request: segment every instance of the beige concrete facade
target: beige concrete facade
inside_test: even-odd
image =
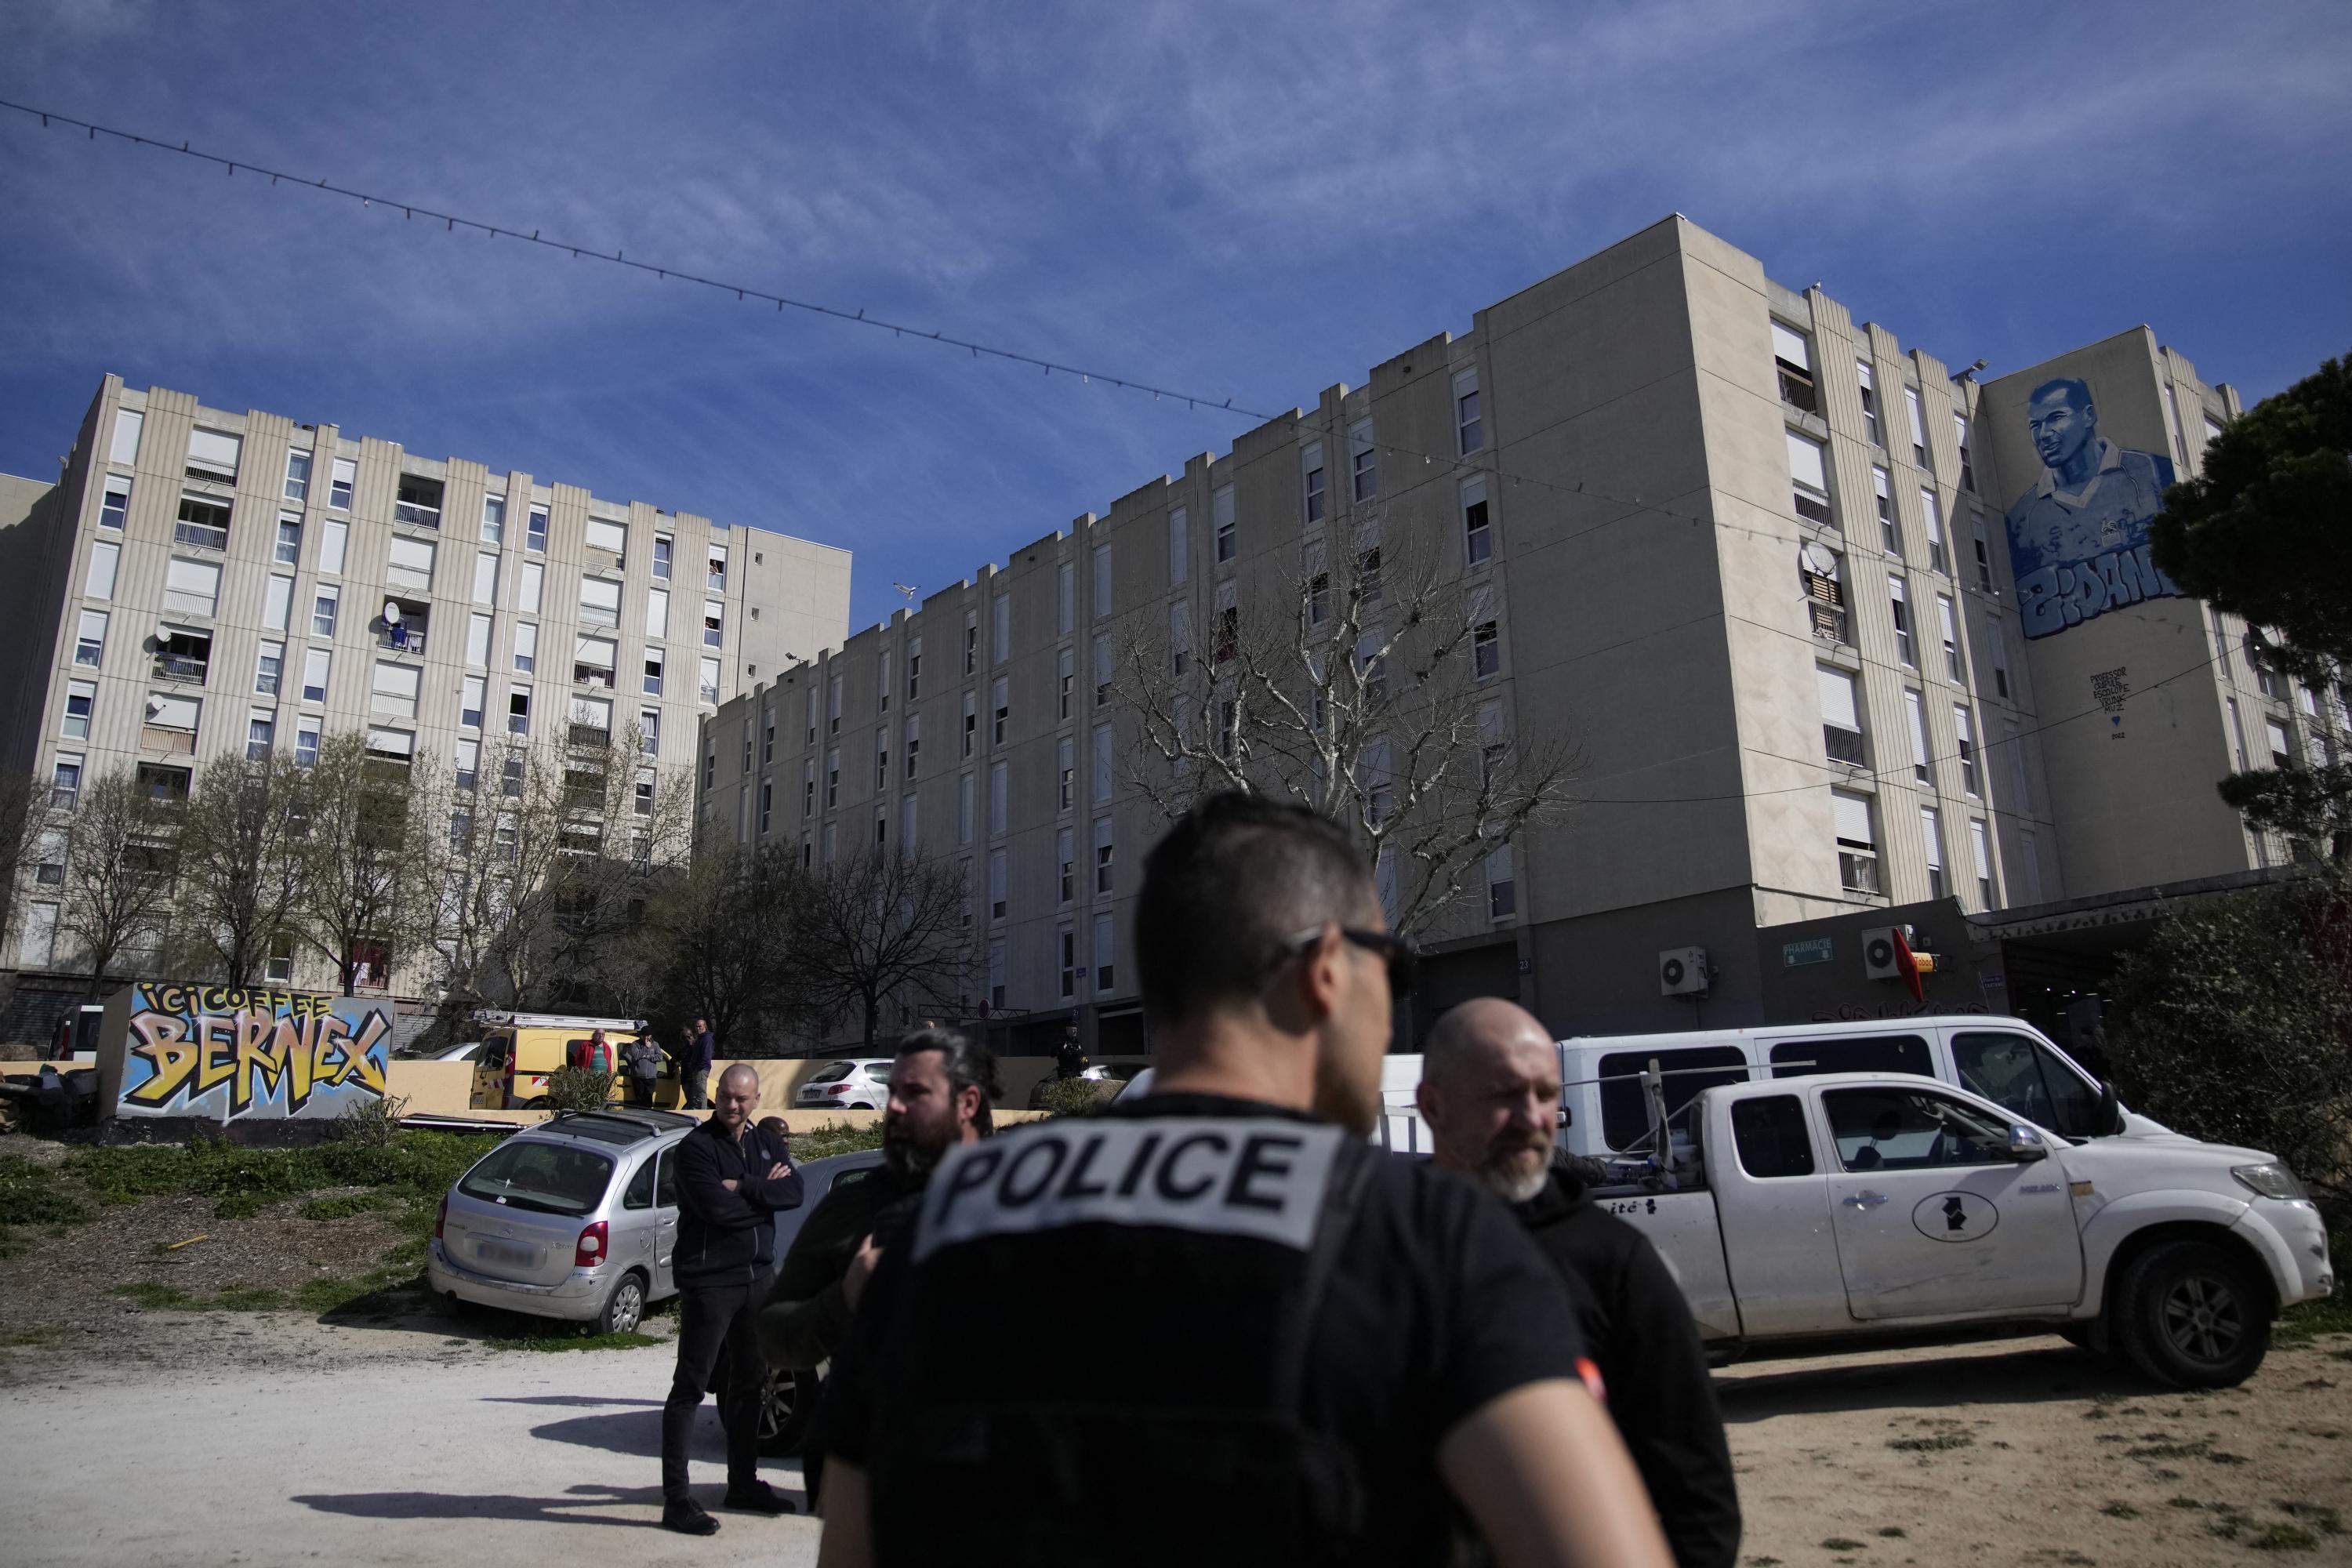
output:
[[[522,693],[532,741],[561,746],[572,722],[649,735],[648,768],[690,766],[698,719],[723,700],[844,637],[846,626],[850,553],[770,531],[596,497],[584,489],[458,458],[427,459],[390,442],[258,411],[232,414],[162,387],[137,392],[109,374],[86,416],[59,484],[0,535],[6,620],[0,632],[14,704],[0,757],[63,790],[123,763],[173,776],[258,744],[297,752],[320,735],[360,730],[449,766],[462,744],[503,742]],[[33,880],[10,963],[36,970],[70,962],[44,938],[42,884]],[[0,488],[13,519],[19,495]],[[397,637],[385,605],[399,605]]]
[[[1988,387],[1812,289],[1783,288],[1756,258],[1676,216],[1478,312],[1467,335],[1436,335],[1298,410],[1150,482],[721,707],[702,728],[705,830],[798,847],[811,860],[902,839],[970,863],[974,900],[967,1003],[1014,1019],[1010,1043],[1041,1047],[1071,1016],[1122,1049],[1136,1039],[1129,900],[1158,824],[1126,776],[1137,725],[1096,678],[1097,647],[1182,605],[1202,629],[1226,591],[1248,601],[1321,536],[1307,516],[1305,476],[1319,461],[1334,516],[1353,509],[1352,455],[1370,444],[1383,539],[1422,539],[1444,553],[1465,595],[1486,595],[1500,630],[1500,666],[1479,691],[1512,735],[1571,740],[1584,756],[1576,810],[1513,847],[1514,909],[1497,919],[1475,891],[1433,934],[1423,1016],[1472,993],[1515,994],[1560,1032],[1763,1021],[1756,928],[1949,898],[1967,912],[2056,900],[2105,884],[2137,825],[2118,849],[2068,849],[2099,788],[2058,773],[2047,749],[2079,719],[2071,686],[2044,712],[2042,670],[2019,633],[1997,459],[1983,431]],[[2152,822],[2206,814],[2221,752],[2138,779]],[[1702,946],[1717,972],[1706,1004],[1660,994],[1659,951]],[[2162,362],[2198,406],[2235,407],[2169,354]],[[1485,500],[1486,554],[1466,547],[1470,499]],[[1236,543],[1221,562],[1215,527],[1228,490]],[[1171,552],[1171,518],[1186,520],[1181,571]],[[905,686],[919,642],[919,691]],[[1092,874],[1107,831],[1108,875]]]

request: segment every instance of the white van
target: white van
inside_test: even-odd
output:
[[[1835,1072],[1901,1072],[1925,1075],[1985,1097],[2027,1121],[2073,1138],[2168,1135],[2168,1128],[2120,1108],[2110,1087],[2095,1079],[2031,1025],[2010,1016],[1961,1015],[1609,1037],[1579,1037],[1557,1042],[1563,1089],[1559,1143],[1568,1152],[1608,1160],[1645,1143],[1653,1115],[1642,1077],[1654,1060],[1669,1119],[1707,1087]],[[1422,1058],[1398,1055],[1384,1062],[1385,1139],[1391,1148],[1425,1152],[1429,1143],[1412,1104]]]

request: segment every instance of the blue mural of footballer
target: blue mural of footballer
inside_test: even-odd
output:
[[[2185,596],[2179,586],[2155,566],[2148,543],[2148,526],[2174,477],[2170,457],[2124,448],[2098,434],[2096,407],[2086,382],[2063,376],[2035,387],[2028,404],[2028,427],[2045,470],[2034,486],[2010,508],[2006,523],[2024,635],[2030,638],[2052,635],[2115,609],[2157,596]]]

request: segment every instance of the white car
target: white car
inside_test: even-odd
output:
[[[829,1063],[799,1088],[793,1100],[796,1109],[884,1110],[887,1104],[887,1082],[893,1058],[847,1058]]]

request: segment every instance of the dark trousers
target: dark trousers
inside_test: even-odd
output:
[[[683,1071],[682,1076],[683,1107],[689,1109],[708,1109],[707,1082],[709,1070],[707,1067]]]
[[[752,1285],[688,1288],[682,1291],[677,1367],[671,1390],[664,1406],[662,1428],[662,1484],[666,1501],[688,1496],[688,1445],[695,1418],[716,1366],[723,1378],[716,1393],[728,1443],[729,1489],[747,1488],[757,1480],[757,1421],[766,1369],[755,1330],[757,1312],[771,1281],[764,1277]]]
[[[656,1079],[652,1077],[636,1076],[633,1074],[627,1079],[629,1103],[634,1106],[648,1108],[654,1106]]]

